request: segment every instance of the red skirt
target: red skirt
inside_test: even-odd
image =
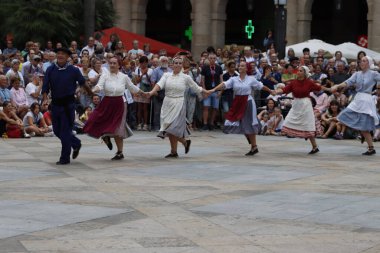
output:
[[[124,102],[122,96],[113,97],[105,96],[100,103],[90,115],[83,129],[85,133],[92,137],[99,138],[106,134],[114,134],[120,125],[121,124],[124,111]]]

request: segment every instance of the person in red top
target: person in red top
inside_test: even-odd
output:
[[[294,99],[291,110],[289,112],[285,120],[282,130],[283,133],[288,136],[309,139],[312,145],[312,149],[308,154],[314,154],[320,151],[319,150],[315,139],[316,135],[315,119],[312,105],[311,101],[309,97],[310,92],[315,91],[319,91],[323,88],[321,86],[315,83],[310,79],[308,79],[309,75],[309,69],[305,66],[298,67],[297,78],[298,79],[290,81],[288,85],[284,88],[275,90],[277,94],[288,93],[292,92]]]

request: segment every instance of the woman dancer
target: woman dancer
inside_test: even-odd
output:
[[[212,93],[218,90],[232,88],[235,94],[235,97],[232,103],[231,109],[225,115],[226,120],[224,126],[223,133],[240,134],[244,134],[251,145],[251,148],[249,152],[244,155],[251,156],[259,152],[256,143],[256,136],[260,131],[261,127],[257,117],[256,105],[251,95],[253,89],[256,90],[263,90],[274,95],[274,92],[253,77],[247,75],[247,62],[240,62],[239,67],[239,76],[233,77],[227,81],[220,84],[210,91]]]
[[[124,158],[123,151],[123,139],[127,138],[132,135],[132,133],[126,124],[126,106],[123,95],[126,88],[130,90],[133,93],[143,94],[143,92],[132,83],[129,77],[119,72],[119,64],[117,58],[114,57],[109,60],[110,72],[106,72],[102,74],[97,85],[94,87],[93,92],[104,90],[105,96],[89,117],[83,129],[85,133],[93,137],[97,138],[101,137],[109,149],[112,150],[113,146],[110,138],[113,137],[117,147],[117,154],[110,160],[120,160]]]
[[[282,131],[285,135],[292,137],[296,137],[305,138],[305,140],[309,139],[312,146],[312,150],[308,154],[314,154],[320,151],[318,147],[315,139],[316,135],[316,131],[315,118],[311,101],[309,97],[310,92],[315,91],[319,91],[323,88],[309,79],[309,70],[306,66],[302,66],[298,68],[297,76],[297,80],[292,80],[285,88],[276,90],[276,94],[288,93],[292,92],[294,99],[292,106],[286,118],[285,119]]]
[[[338,121],[347,126],[360,131],[362,136],[362,142],[366,141],[368,145],[368,150],[361,155],[374,155],[376,152],[374,148],[372,138],[370,132],[375,130],[375,126],[379,124],[379,119],[377,116],[375,103],[371,96],[372,91],[376,83],[380,81],[380,73],[375,71],[370,70],[370,58],[363,56],[360,61],[360,65],[361,71],[356,72],[346,81],[338,85],[334,85],[331,89],[332,92],[340,88],[356,86],[355,87],[357,93],[353,100],[338,116]]]
[[[202,92],[207,95],[212,93],[205,90],[192,80],[190,76],[181,72],[182,68],[183,60],[180,56],[173,59],[173,73],[165,73],[151,91],[147,93],[149,96],[156,95],[159,90],[165,90],[165,98],[164,98],[160,117],[161,121],[161,125],[158,137],[163,138],[168,135],[170,141],[171,151],[165,158],[178,158],[177,147],[178,142],[180,142],[184,145],[186,155],[189,151],[191,142],[188,138],[190,134],[189,126],[188,126],[186,118],[186,108],[184,100],[185,90],[189,88],[198,94]]]

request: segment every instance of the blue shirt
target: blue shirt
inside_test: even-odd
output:
[[[170,68],[165,68],[159,67],[154,69],[152,74],[150,78],[150,79],[152,83],[156,83],[160,80],[164,73],[171,73],[172,71],[172,69]]]
[[[74,96],[78,83],[81,86],[85,84],[85,80],[80,71],[80,70],[72,65],[65,65],[65,67],[61,68],[54,64],[48,67],[44,78],[42,90],[42,94],[51,92],[52,100],[69,96]]]
[[[8,102],[10,102],[11,98],[11,93],[9,89],[5,88],[0,88],[0,102],[3,103],[7,101]]]
[[[345,81],[346,83],[349,87],[355,85],[356,91],[370,94],[372,92],[373,88],[380,80],[380,73],[376,71],[368,70],[364,72],[362,71],[355,72],[349,79]]]

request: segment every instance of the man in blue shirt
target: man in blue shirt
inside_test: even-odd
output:
[[[165,91],[163,90],[158,92],[158,96],[156,96],[152,98],[153,108],[153,120],[151,123],[153,131],[154,130],[159,130],[160,126],[160,114],[163,101],[165,95]],[[151,81],[153,86],[160,80],[164,73],[168,72],[172,72],[172,69],[168,67],[168,57],[164,56],[159,57],[160,67],[154,69],[151,77]]]
[[[47,101],[47,96],[49,92],[51,92],[52,104],[52,122],[54,134],[61,140],[62,146],[60,160],[55,164],[59,165],[70,164],[70,159],[71,147],[73,150],[72,159],[74,159],[78,156],[81,145],[81,141],[76,137],[72,133],[75,117],[75,99],[74,95],[78,84],[84,87],[88,94],[93,95],[92,91],[85,81],[79,69],[69,64],[68,59],[71,53],[67,48],[58,48],[56,50],[57,62],[47,68],[43,84],[42,92],[44,101]]]

